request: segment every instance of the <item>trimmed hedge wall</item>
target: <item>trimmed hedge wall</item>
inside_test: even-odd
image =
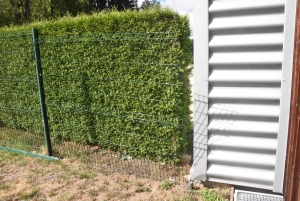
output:
[[[19,31],[17,32],[9,32],[4,34],[0,33],[0,127],[4,124],[9,127],[14,128],[34,131],[42,134],[43,129],[40,108],[39,95],[38,95],[36,74],[32,42],[32,36],[30,31]],[[8,136],[7,140],[9,140]]]
[[[191,59],[190,41],[189,37],[190,33],[188,18],[180,15],[168,9],[150,9],[145,11],[105,12],[98,13],[90,16],[67,17],[57,21],[36,23],[28,26],[9,29],[0,31],[5,32],[29,30],[33,27],[38,28],[40,35],[41,56],[51,136],[61,139],[92,144],[119,151],[123,154],[135,157],[142,157],[154,160],[176,162],[187,147],[187,135],[190,130],[190,114],[189,110],[190,100],[190,91],[187,67]],[[21,127],[29,128],[27,124],[37,118],[32,116],[28,117],[16,115],[21,120],[17,120]],[[6,70],[23,74],[24,68],[10,68]],[[12,120],[1,113],[0,120],[5,123]],[[15,90],[23,91],[28,90],[27,83]],[[10,100],[11,104],[26,103],[21,100]],[[5,55],[0,55],[0,61],[6,60]],[[5,87],[0,90],[10,90]]]

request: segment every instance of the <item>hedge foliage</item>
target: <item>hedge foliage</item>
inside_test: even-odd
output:
[[[135,157],[145,157],[153,160],[164,161],[170,160],[176,162],[187,147],[187,135],[190,130],[190,91],[187,67],[190,61],[191,55],[189,37],[190,33],[188,17],[180,15],[168,9],[156,9],[141,11],[103,12],[87,16],[83,15],[75,18],[66,17],[57,21],[41,22],[22,27],[0,30],[0,34],[24,31],[34,27],[38,29],[40,35],[39,39],[46,97],[50,127],[52,137],[97,145],[119,151],[123,154]],[[5,54],[0,54],[0,62],[5,61],[11,64],[15,62],[24,66],[15,68],[11,65],[4,71],[0,71],[8,76],[32,76],[34,69],[32,62],[33,55],[29,54],[23,57],[9,56]],[[27,128],[36,121],[39,117],[33,115],[14,113],[6,111],[1,113],[0,119],[3,123],[18,122],[19,127]],[[30,94],[36,93],[36,87],[27,82],[20,85],[6,85],[0,89],[8,93],[11,88],[13,93],[26,92]],[[18,105],[36,105],[36,99],[7,99],[1,99],[1,104]],[[23,42],[28,40],[21,37],[11,43],[6,41],[5,44],[15,47],[21,47]],[[29,48],[24,46],[24,50],[33,51]],[[31,128],[37,132],[41,131]]]
[[[9,127],[20,129],[32,130],[38,132],[42,132],[42,124],[38,91],[36,77],[35,65],[32,44],[32,36],[30,31],[26,32],[21,31],[19,32],[14,32],[4,35],[0,33],[0,101],[0,125],[6,124]]]

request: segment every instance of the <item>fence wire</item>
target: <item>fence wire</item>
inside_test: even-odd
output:
[[[128,33],[56,36],[40,36],[39,42],[45,89],[47,111],[49,118],[49,124],[54,156],[59,158],[72,157],[78,158],[96,168],[114,172],[115,171],[159,180],[168,179],[179,182],[184,181],[183,176],[189,174],[192,157],[190,152],[186,151],[173,152],[161,154],[161,149],[174,145],[175,149],[183,149],[190,145],[186,141],[169,137],[175,132],[182,132],[184,124],[179,114],[174,114],[175,109],[183,104],[175,92],[179,94],[182,84],[179,80],[179,64],[175,52],[166,52],[164,47],[172,45],[175,47],[180,45],[176,33],[156,33]],[[46,154],[39,98],[38,93],[31,33],[24,34],[0,35],[0,43],[1,66],[0,83],[5,83],[0,91],[0,111],[9,111],[10,116],[0,115],[0,146],[13,148],[41,154]],[[143,54],[152,48],[154,42],[157,48],[153,52],[150,60],[141,57],[140,50]],[[140,75],[153,74],[157,75],[154,79]],[[18,86],[26,86],[20,95]],[[127,50],[121,48],[124,43],[128,43]],[[162,57],[168,58],[165,63],[160,61]],[[112,56],[104,52],[115,52]],[[159,134],[160,130],[167,131],[168,135],[163,132]],[[16,69],[16,71],[5,71],[8,69]],[[156,145],[157,149],[149,148]],[[114,126],[106,127],[109,123]],[[31,122],[25,118],[35,120]],[[14,40],[18,41],[15,46]],[[24,39],[24,43],[19,42]],[[5,43],[7,47],[1,45]],[[80,48],[75,51],[75,47]]]
[[[41,117],[40,104],[35,67],[35,63],[33,55],[32,37],[31,32],[18,32],[20,33],[0,34],[0,82],[1,86],[0,91],[0,146],[2,150],[7,148],[39,154],[45,154],[45,143],[43,133],[43,126]]]

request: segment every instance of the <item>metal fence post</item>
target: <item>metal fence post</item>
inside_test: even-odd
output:
[[[38,84],[40,99],[41,109],[43,121],[44,131],[45,138],[46,142],[47,150],[49,156],[52,156],[52,148],[49,130],[48,119],[47,114],[47,110],[46,106],[44,89],[42,71],[41,64],[40,51],[38,39],[38,30],[34,28],[32,30],[33,38],[34,52],[36,64],[36,68]]]

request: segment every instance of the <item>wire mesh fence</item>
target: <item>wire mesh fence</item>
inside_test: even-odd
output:
[[[184,84],[180,78],[181,74],[177,48],[180,44],[177,38],[176,32],[172,33],[155,32],[157,33],[123,33],[105,34],[52,36],[40,35],[38,41],[41,54],[40,60],[43,70],[43,75],[50,134],[53,147],[53,155],[60,158],[69,157],[77,157],[96,168],[121,172],[154,179],[171,179],[175,181],[184,181],[183,176],[189,174],[191,163],[191,153],[187,151],[189,145],[186,134],[186,123],[181,114],[183,102],[180,94]],[[0,50],[5,54],[10,54],[9,58],[0,57],[8,62],[1,63],[13,69],[18,69],[15,74],[2,72],[3,81],[7,81],[7,87],[1,89],[1,97],[8,97],[13,102],[2,101],[4,110],[11,108],[17,111],[9,113],[13,118],[6,117],[1,114],[1,128],[8,131],[1,133],[0,146],[11,147],[31,152],[45,154],[46,147],[43,135],[43,129],[33,53],[31,34],[16,35],[17,40],[24,40],[24,45],[18,42],[15,47],[12,40],[5,41],[13,48]],[[22,86],[23,94],[19,93],[20,89],[13,91],[17,85],[12,82],[26,82]],[[28,148],[23,148],[23,143],[19,138],[29,141]],[[10,138],[14,139],[16,143],[22,142],[22,146],[17,146],[10,142]],[[28,52],[23,56],[22,48]],[[14,124],[9,124],[9,120],[13,120]],[[174,46],[166,51],[166,47]],[[20,59],[20,53],[25,59]],[[24,66],[26,70],[19,70]]]
[[[35,61],[33,55],[32,36],[31,32],[17,32],[19,33],[1,34],[0,37],[0,54],[1,62],[0,81],[1,85],[0,94],[0,110],[1,114],[0,119],[0,145],[2,149],[9,148],[31,152],[33,153],[44,154],[45,148],[43,133],[43,126],[41,117],[40,104],[35,67]]]

